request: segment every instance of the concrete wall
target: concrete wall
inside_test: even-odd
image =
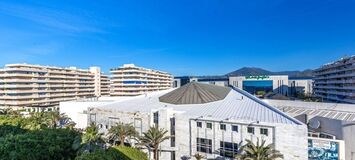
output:
[[[175,147],[171,147],[171,139],[164,141],[161,145],[160,159],[169,160],[173,154],[177,159],[181,159],[181,157],[191,157],[197,153],[196,142],[197,137],[211,139],[212,141],[212,148],[213,154],[199,153],[209,158],[217,158],[221,157],[218,152],[220,147],[220,141],[232,142],[241,144],[245,143],[245,139],[250,139],[255,142],[258,138],[261,140],[266,140],[267,144],[274,143],[276,144],[276,149],[281,151],[281,152],[285,157],[285,159],[300,160],[307,159],[307,130],[305,125],[292,125],[272,124],[252,122],[246,122],[224,121],[223,124],[226,124],[226,131],[220,129],[221,120],[199,119],[199,117],[189,117],[181,112],[175,111],[170,108],[162,108],[158,110],[153,110],[149,113],[131,112],[124,112],[97,108],[93,108],[90,112],[97,125],[100,125],[100,131],[106,133],[111,124],[110,119],[115,118],[117,122],[130,123],[134,124],[134,119],[141,119],[142,123],[141,128],[135,126],[137,131],[144,132],[148,130],[150,126],[154,126],[153,117],[153,113],[158,111],[159,117],[158,127],[168,130],[168,135],[172,134],[170,131],[171,127],[170,122],[171,118],[175,118]],[[255,128],[255,134],[246,133],[248,125]],[[268,136],[262,135],[260,133],[260,128],[268,128]],[[231,125],[238,125],[238,132],[233,132],[231,129]],[[212,129],[206,128],[206,122],[209,122],[213,124]],[[197,122],[202,122],[202,128],[197,127]]]
[[[302,93],[306,95],[312,95],[313,93],[313,80],[311,79],[293,79],[288,81],[289,90],[290,94],[293,94]]]
[[[332,119],[321,117],[315,117],[311,119],[317,120],[321,123],[320,128],[314,131],[319,132],[323,132],[337,136],[336,137],[336,139],[343,140],[344,140],[345,144],[345,159],[350,160],[355,160],[355,122],[350,122]]]

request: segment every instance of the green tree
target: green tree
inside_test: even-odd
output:
[[[159,149],[159,145],[164,141],[170,138],[170,136],[167,136],[168,131],[164,129],[160,129],[157,127],[150,127],[150,129],[146,132],[144,132],[142,137],[140,137],[140,139],[141,143],[145,145],[153,150],[154,158],[155,160],[159,160],[159,153],[158,155]]]
[[[126,139],[129,138],[136,137],[138,136],[138,132],[135,129],[131,124],[124,124],[121,122],[110,128],[108,133],[109,137],[109,139],[114,141],[114,145],[116,141],[118,141],[120,146],[123,146]]]
[[[54,128],[71,128],[75,125],[69,117],[62,113],[59,113],[59,111],[52,111],[50,112],[46,112],[46,116],[48,123],[49,126],[47,127]]]
[[[32,130],[48,128],[50,125],[50,120],[47,114],[49,113],[41,112],[33,112],[35,113],[31,113],[30,117],[25,119],[26,123],[24,127],[24,128]]]
[[[92,123],[91,125],[86,128],[81,138],[81,148],[83,151],[87,151],[91,153],[92,152],[96,150],[102,148],[100,147],[104,144],[104,140],[102,139],[103,133],[100,133],[98,128],[96,125]]]
[[[64,129],[43,129],[41,130],[29,130],[25,133],[13,134],[8,134],[0,138],[0,159],[8,160],[27,160],[34,159],[38,160],[57,159],[74,159],[76,155],[76,150],[72,149],[72,144],[74,141],[75,137],[79,135],[79,133],[72,130]]]
[[[246,140],[247,143],[239,149],[243,152],[240,154],[238,154],[236,158],[238,158],[242,160],[274,160],[279,158],[283,159],[283,155],[278,151],[274,149],[274,145],[273,144],[265,145],[265,140],[261,140],[263,141],[260,144],[259,139],[257,139],[257,143],[255,144],[251,141],[250,140]]]

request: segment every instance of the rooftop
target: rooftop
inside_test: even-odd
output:
[[[160,97],[159,98],[160,102],[162,102],[179,105],[182,104],[200,104],[212,102],[221,100],[225,98],[230,91],[231,90],[230,88],[213,85],[204,84],[196,82],[192,82],[179,88],[164,95]]]
[[[299,121],[289,116],[277,109],[265,103],[257,98],[242,90],[236,88],[230,89],[221,89],[221,91],[215,91],[214,98],[205,98],[204,103],[188,104],[182,104],[185,102],[192,102],[189,100],[182,100],[184,96],[186,99],[195,99],[186,97],[195,96],[202,92],[211,92],[210,86],[201,86],[200,84],[192,83],[184,89],[172,89],[150,93],[119,102],[111,103],[97,107],[98,110],[120,111],[131,112],[141,112],[149,113],[153,110],[164,108],[171,108],[176,111],[180,112],[186,116],[191,117],[207,117],[211,119],[227,120],[257,121],[269,123],[277,123],[297,125],[302,124]],[[179,95],[185,90],[187,92],[191,92],[192,94]],[[198,102],[201,102],[204,96],[198,96]],[[172,95],[176,95],[181,98],[173,98]],[[159,100],[166,98],[166,102]],[[207,100],[214,100],[208,103]],[[178,103],[180,104],[169,103],[174,102]],[[222,97],[227,93],[224,98]],[[196,99],[191,101],[195,102]]]

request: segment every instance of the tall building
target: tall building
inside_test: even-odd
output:
[[[315,74],[314,83],[315,83],[314,90],[315,95],[321,98],[325,101],[339,102],[344,103],[355,103],[355,55],[345,58],[341,58],[340,60],[327,64],[326,64],[315,70]]]
[[[111,91],[110,96],[135,96],[144,94],[150,92],[158,91],[167,89],[172,88],[173,76],[165,72],[149,69],[138,67],[133,64],[126,64],[121,67],[112,69],[110,71],[112,75]]]
[[[109,80],[107,76],[103,75],[98,67],[91,67],[90,70],[84,70],[73,67],[65,68],[57,67],[26,64],[8,64],[2,69],[0,69],[0,107],[26,108],[29,111],[36,111],[48,109],[58,106],[60,101],[66,101],[80,98],[100,96],[109,94],[108,86],[109,84]]]

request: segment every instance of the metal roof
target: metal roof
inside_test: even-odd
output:
[[[293,101],[287,100],[289,101],[281,100],[271,100],[267,99],[269,100],[265,100],[265,102],[274,106],[286,113],[292,116],[297,116],[302,114],[306,114],[310,117],[320,116],[323,117],[340,120],[347,121],[355,121],[355,105],[353,104],[345,104],[329,103],[311,102]]]
[[[218,86],[214,85],[204,84],[196,82],[191,82],[179,88],[160,97],[159,96],[159,100],[162,102],[173,104],[199,104],[212,102],[224,99],[230,91],[231,89],[226,87]]]
[[[179,105],[161,102],[158,98],[174,90],[174,89],[149,93],[145,95],[138,96],[131,99],[115,103],[108,104],[97,107],[97,111],[104,110],[114,112],[133,112],[150,113],[155,110],[165,108],[172,108],[173,110],[181,113],[188,117],[194,118],[199,117],[222,120],[241,121],[257,121],[269,123],[277,123],[297,125],[301,125],[301,122],[289,116],[276,108],[273,107],[244,91],[235,88],[230,90],[224,99],[207,103],[193,104],[179,104]],[[95,112],[95,107],[93,111]]]

